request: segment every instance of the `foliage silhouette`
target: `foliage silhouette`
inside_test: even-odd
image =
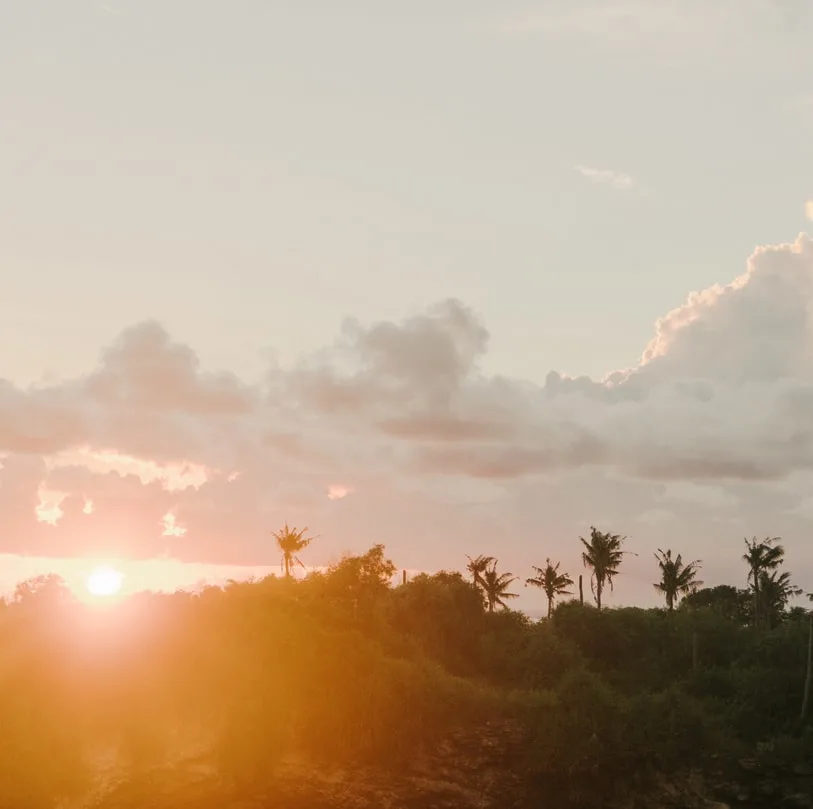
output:
[[[570,576],[565,573],[559,573],[560,563],[553,564],[550,559],[547,559],[545,568],[532,566],[537,575],[526,580],[526,584],[538,587],[545,593],[547,600],[547,616],[550,618],[554,601],[558,596],[572,594],[569,589],[574,583]]]
[[[589,541],[579,537],[584,548],[582,558],[585,567],[591,570],[591,585],[596,601],[598,611],[602,610],[602,596],[605,586],[609,586],[612,592],[614,578],[619,572],[619,568],[625,552],[621,549],[626,538],[617,534],[603,533],[591,526],[591,532]]]
[[[496,568],[496,561],[482,574],[482,586],[489,612],[493,613],[496,607],[507,608],[504,600],[517,598],[518,594],[510,592],[508,589],[513,582],[517,580],[511,573],[507,573],[499,574]]]
[[[472,578],[472,583],[476,590],[481,596],[484,602],[487,603],[485,588],[484,576],[487,570],[493,565],[495,565],[497,560],[493,557],[484,555],[479,555],[473,558],[467,555],[468,562],[466,568]]]
[[[752,589],[753,601],[752,619],[754,626],[759,626],[763,618],[763,605],[761,595],[761,587],[765,575],[776,571],[784,561],[784,547],[778,544],[779,537],[767,537],[759,542],[754,536],[751,540],[745,539],[746,553],[742,556],[743,560],[748,566],[748,582]]]
[[[694,577],[673,576],[674,610],[604,607],[598,592],[618,574],[622,537],[595,532],[601,539],[579,546],[595,555],[596,607],[559,599],[573,583],[549,559],[530,581],[550,594],[550,618],[536,622],[507,607],[515,578],[490,560],[477,584],[468,573],[442,571],[393,587],[396,568],[382,544],[300,578],[285,575],[174,594],[143,593],[103,610],[76,600],[61,579],[48,577],[21,583],[0,611],[0,728],[0,809],[54,809],[69,799],[80,800],[99,779],[102,754],[121,784],[100,800],[99,809],[130,809],[155,804],[156,766],[175,767],[179,754],[202,758],[214,772],[210,806],[225,806],[247,797],[273,806],[352,806],[352,785],[345,804],[322,801],[318,779],[343,771],[358,788],[373,775],[392,786],[406,773],[424,789],[432,776],[470,781],[479,802],[459,806],[620,806],[632,794],[643,796],[665,779],[683,784],[691,771],[708,772],[751,755],[776,767],[804,767],[811,754],[810,679],[813,632],[806,611],[790,607],[796,591],[780,564],[759,573],[761,623],[752,629],[753,592],[722,585],[690,592],[677,605],[677,595],[699,584]],[[283,788],[297,761],[307,774],[295,776],[298,803]],[[201,805],[191,792],[165,801],[168,806]],[[691,568],[664,550],[657,563],[673,563],[678,574]],[[416,797],[402,805],[431,805],[429,798]],[[695,643],[700,665],[692,666]]]
[[[701,561],[695,561],[684,563],[680,553],[673,559],[671,548],[665,551],[658,549],[655,555],[661,574],[661,580],[654,585],[655,589],[664,595],[667,607],[670,612],[674,610],[675,605],[681,596],[695,592],[704,583],[696,578],[701,566]]]
[[[307,527],[300,530],[289,528],[286,522],[284,527],[278,531],[272,533],[282,557],[281,566],[286,577],[290,578],[295,564],[305,569],[304,565],[298,557],[298,553],[309,545],[314,538],[306,536],[308,530]]]

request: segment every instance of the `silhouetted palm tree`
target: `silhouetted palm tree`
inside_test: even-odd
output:
[[[777,570],[784,560],[784,547],[778,544],[779,537],[767,537],[759,542],[754,536],[751,540],[745,539],[746,551],[742,558],[748,566],[748,582],[751,586],[753,594],[753,625],[758,627],[763,608],[760,590],[762,581],[762,574]]]
[[[613,579],[618,573],[621,562],[625,553],[621,548],[626,538],[617,534],[606,533],[598,531],[595,527],[591,527],[590,541],[580,538],[585,550],[581,553],[584,565],[592,571],[591,578],[591,587],[596,599],[597,608],[600,612],[602,605],[602,594],[606,585],[613,591]]]
[[[665,551],[658,549],[655,556],[661,571],[661,581],[654,585],[655,589],[663,594],[669,611],[673,611],[675,605],[681,596],[695,592],[704,583],[696,578],[701,566],[701,562],[697,560],[683,564],[682,555],[678,554],[673,560],[671,548]]]
[[[290,529],[286,523],[280,531],[272,532],[282,556],[281,566],[287,579],[291,577],[294,564],[299,564],[304,570],[304,566],[297,554],[313,541],[314,537],[306,537],[307,527],[298,531],[295,527]]]
[[[551,617],[553,602],[558,595],[568,595],[572,593],[568,588],[573,585],[573,580],[565,573],[559,573],[560,562],[553,565],[548,557],[545,568],[533,567],[538,576],[526,580],[526,584],[538,587],[544,591],[548,602],[547,617]]]
[[[468,562],[467,566],[467,570],[472,576],[472,581],[474,586],[485,600],[485,591],[483,577],[487,569],[496,563],[496,559],[493,557],[482,555],[473,558],[467,555]]]
[[[779,573],[775,570],[770,573],[763,571],[759,578],[759,594],[761,615],[767,620],[768,626],[772,628],[781,621],[783,613],[789,599],[802,594],[803,590],[790,582],[790,572]]]
[[[493,613],[496,606],[507,608],[503,600],[517,598],[519,594],[508,592],[508,587],[517,579],[510,573],[497,574],[496,566],[496,562],[482,574],[483,588],[489,612]]]

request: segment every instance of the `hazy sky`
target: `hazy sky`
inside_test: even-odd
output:
[[[666,543],[706,561],[706,579],[738,578],[742,535],[782,533],[799,582],[813,590],[813,410],[813,339],[807,318],[813,298],[813,242],[804,238],[806,201],[813,200],[813,7],[805,0],[617,0],[513,3],[478,0],[299,2],[260,0],[29,0],[0,4],[0,342],[0,453],[0,552],[60,557],[87,552],[243,564],[274,562],[267,530],[285,519],[307,523],[323,537],[309,552],[314,565],[381,540],[405,568],[460,566],[466,552],[492,551],[517,574],[550,555],[578,573],[575,538],[592,524],[629,534],[635,551],[622,600],[651,599],[651,550]],[[757,255],[737,286],[686,298],[741,276],[757,245],[786,245]],[[184,482],[166,468],[196,464]]]

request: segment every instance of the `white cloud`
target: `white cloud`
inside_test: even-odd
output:
[[[805,205],[805,215],[809,220],[813,221],[813,200],[808,200]]]
[[[612,371],[601,381],[550,373],[544,385],[486,375],[481,369],[490,335],[478,316],[460,302],[447,300],[398,322],[346,323],[335,343],[291,368],[272,370],[262,386],[247,386],[232,375],[203,373],[191,348],[177,344],[155,323],[128,328],[85,377],[25,390],[0,381],[0,515],[3,519],[2,551],[33,554],[73,554],[146,558],[166,553],[187,561],[272,564],[277,556],[269,532],[286,521],[330,538],[324,553],[383,540],[413,568],[455,565],[466,553],[500,539],[499,554],[518,554],[542,535],[574,570],[579,560],[569,543],[603,515],[616,530],[662,546],[675,541],[687,555],[708,557],[699,541],[741,542],[741,533],[780,533],[806,523],[808,487],[797,482],[813,477],[813,240],[801,234],[793,243],[756,249],[740,278],[693,294],[655,324],[654,334],[635,368]]]
[[[167,512],[162,518],[160,522],[163,527],[162,535],[166,537],[183,537],[186,533],[186,528],[177,523],[175,516],[172,512]]]
[[[598,169],[580,165],[573,167],[581,176],[593,182],[600,184],[608,185],[620,190],[630,189],[633,185],[633,180],[628,174],[617,172],[607,169]]]
[[[39,486],[38,493],[38,502],[34,511],[37,521],[55,527],[64,514],[61,505],[67,496],[67,493],[49,489],[44,483]]]

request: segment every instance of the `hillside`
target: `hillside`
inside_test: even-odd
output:
[[[0,612],[3,659],[0,715],[5,731],[0,765],[1,807],[127,809],[138,807],[387,807],[484,807],[704,806],[713,800],[742,806],[810,806],[813,737],[809,715],[800,719],[811,627],[805,611],[783,609],[777,620],[754,626],[703,589],[674,610],[602,610],[573,601],[560,604],[549,619],[534,622],[517,611],[489,607],[478,586],[455,572],[424,575],[392,588],[393,566],[380,546],[303,580],[277,578],[171,595],[143,594],[104,611],[75,601],[56,580],[34,582]]]

